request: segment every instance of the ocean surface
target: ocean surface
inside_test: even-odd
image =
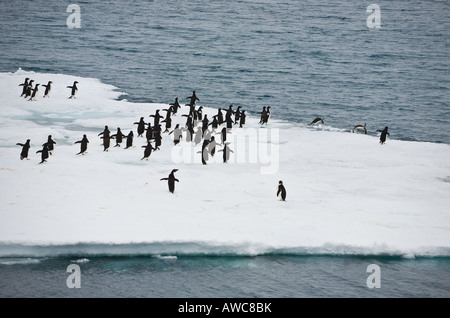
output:
[[[20,69],[42,73],[54,73],[96,78],[105,83],[113,85],[126,94],[120,98],[135,102],[172,103],[178,96],[181,102],[195,90],[202,106],[226,109],[229,105],[242,106],[251,114],[261,111],[263,106],[271,106],[273,117],[306,126],[316,117],[323,117],[327,126],[342,131],[351,131],[355,125],[366,123],[369,135],[388,125],[391,139],[450,144],[450,21],[448,1],[379,1],[381,22],[380,28],[369,28],[367,22],[369,2],[353,1],[182,1],[34,1],[18,0],[11,2],[1,0],[0,5],[0,72],[14,72]],[[23,256],[0,258],[0,297],[373,297],[450,297],[450,259],[446,257],[404,258],[395,256],[283,255],[239,256],[204,255],[88,256],[74,254],[48,258]],[[80,5],[81,28],[68,28],[66,7],[72,3]],[[66,280],[70,274],[66,270],[69,264],[79,264],[81,272],[81,288],[68,288]],[[381,270],[381,288],[369,288],[367,266],[377,263]]]

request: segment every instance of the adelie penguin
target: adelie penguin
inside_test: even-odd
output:
[[[247,111],[243,110],[241,113],[240,118],[239,127],[242,128],[243,128],[244,124],[245,126],[246,118],[246,114],[245,112]]]
[[[120,145],[122,142],[124,137],[126,137],[127,136],[123,134],[120,128],[117,128],[117,130],[116,134],[111,135],[111,138],[116,140],[116,145],[113,147],[120,147]]]
[[[170,131],[169,134],[170,136],[173,132],[174,134],[174,140],[173,138],[174,145],[176,145],[180,143],[182,136],[182,128],[179,127],[179,125],[178,123],[174,129],[175,130]]]
[[[133,147],[133,140],[134,136],[133,131],[130,131],[128,135],[127,136],[126,143],[126,147],[123,149],[129,149],[127,148]]]
[[[389,135],[390,135],[388,131],[388,127],[387,126],[382,130],[381,131],[380,139],[380,143],[382,146],[385,142],[388,134]]]
[[[324,122],[324,118],[322,118],[318,117],[314,119],[309,125],[323,124]]]
[[[51,90],[52,81],[50,81],[46,84],[48,85],[41,85],[46,88],[45,89],[44,93],[43,98],[49,97],[49,94]]]
[[[192,113],[195,109],[196,101],[200,101],[200,100],[196,95],[196,91],[193,91],[192,96],[186,98],[186,99],[190,99],[190,103],[186,105],[190,107]]]
[[[154,122],[153,126],[158,126],[160,122],[160,119],[165,118],[161,115],[160,115],[159,111],[161,110],[158,109],[156,110],[154,115],[149,115],[149,117],[154,117]]]
[[[70,95],[69,99],[74,99],[75,97],[75,95],[78,90],[77,86],[78,82],[79,81],[74,81],[73,85],[72,86],[68,86],[66,87],[71,89],[71,97]]]
[[[40,84],[36,84],[33,90],[32,91],[29,101],[37,100],[36,99],[36,97],[38,90]]]
[[[174,193],[175,189],[175,182],[179,182],[179,181],[176,177],[175,179],[174,173],[178,171],[178,169],[173,169],[167,178],[163,178],[159,180],[162,181],[167,180],[168,182],[168,187],[170,192],[173,193]]]
[[[43,149],[36,152],[37,153],[41,153],[41,162],[38,164],[41,164],[47,161],[45,160],[49,158],[49,153],[47,144],[44,144],[43,147]]]
[[[144,132],[145,132],[146,127],[146,123],[144,121],[144,117],[141,117],[139,122],[135,122],[133,123],[138,125],[137,129],[138,137],[143,137]]]
[[[277,192],[277,197],[280,197],[281,202],[282,201],[286,201],[286,190],[284,186],[282,181],[280,179]]]
[[[86,153],[88,144],[89,142],[86,135],[84,133],[82,140],[76,141],[75,144],[76,144],[80,143],[81,145],[80,152],[76,154],[78,155],[80,154],[84,155]]]
[[[227,163],[230,158],[230,152],[233,153],[235,152],[229,148],[231,147],[227,146],[231,143],[226,142],[223,149],[218,151],[219,152],[223,152],[223,163]]]
[[[204,140],[202,146],[201,151],[197,152],[201,154],[202,162],[203,165],[207,165],[207,162],[209,158],[209,150],[208,146],[210,142],[209,140]]]
[[[28,85],[28,83],[30,79],[28,78],[26,78],[24,82],[25,83],[19,84],[19,86],[23,86],[22,91],[22,95],[21,93],[20,97],[26,96],[25,95],[27,91]]]
[[[168,104],[172,107],[172,114],[175,115],[178,111],[179,108],[181,108],[181,105],[179,104],[178,97],[176,97],[174,103],[172,103]]]
[[[110,134],[110,132],[108,126],[105,126],[104,131],[98,134],[98,136],[102,136],[101,139],[103,139],[103,144],[104,150],[102,150],[107,152],[110,146],[110,140],[113,139],[114,139]]]
[[[357,125],[353,128],[352,132],[354,133],[356,131],[360,131],[365,133],[366,134],[367,134],[366,123],[363,125]]]
[[[22,160],[24,159],[28,159],[28,154],[30,147],[30,139],[26,139],[28,140],[23,144],[21,143],[17,143],[16,145],[22,146],[22,150],[20,155],[20,159]]]
[[[142,159],[140,160],[146,159],[147,159],[147,161],[150,156],[152,152],[152,150],[156,150],[157,149],[152,146],[150,140],[149,142],[148,140],[147,145],[142,146],[142,148],[145,148],[144,153],[144,155]]]
[[[54,149],[54,145],[57,143],[52,139],[52,135],[49,135],[48,138],[47,142],[42,146],[44,146],[46,144],[48,148],[49,153],[51,156]]]
[[[30,80],[28,83],[27,87],[26,85],[25,94],[22,96],[25,98],[29,98],[31,95],[33,90],[33,86],[34,80]]]

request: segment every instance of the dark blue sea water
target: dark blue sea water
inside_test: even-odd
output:
[[[356,124],[367,123],[369,135],[386,126],[390,127],[390,138],[426,142],[450,143],[450,81],[449,74],[450,52],[450,1],[379,1],[381,21],[380,28],[370,29],[367,24],[367,7],[374,1],[253,1],[187,1],[182,0],[114,1],[0,0],[0,72],[15,72],[19,67],[25,70],[98,78],[126,93],[122,98],[135,102],[172,103],[177,96],[182,100],[196,90],[201,105],[215,108],[241,104],[251,114],[270,104],[273,117],[305,125],[316,117],[324,117],[326,125],[350,131]],[[151,255],[135,257],[90,257],[88,262],[80,263],[82,284],[80,290],[66,287],[67,267],[82,254],[53,258],[2,258],[0,264],[0,296],[9,297],[450,297],[450,260],[446,258],[403,259],[396,257],[271,255],[261,256],[180,256],[176,258],[159,258]],[[69,29],[66,22],[69,15],[65,10],[71,2],[80,5],[81,28]],[[366,267],[377,263],[381,269],[381,288],[368,289]]]

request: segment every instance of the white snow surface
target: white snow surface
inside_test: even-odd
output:
[[[148,161],[142,160],[146,138],[137,136],[135,123],[143,116],[146,122],[153,121],[150,115],[169,106],[161,103],[133,103],[117,98],[125,93],[96,79],[59,74],[34,73],[19,69],[13,73],[0,73],[0,256],[40,256],[64,254],[90,255],[107,254],[138,254],[171,255],[194,253],[256,255],[268,253],[359,255],[450,256],[450,145],[420,142],[398,141],[392,136],[381,146],[376,136],[337,130],[324,126],[315,127],[276,120],[274,108],[268,126],[260,127],[258,114],[249,114],[244,128],[234,128],[228,139],[233,152],[228,163],[222,163],[222,149],[203,166],[200,159],[201,144],[195,146],[185,140],[185,132],[180,145],[174,146],[172,134],[164,133],[161,149],[152,153]],[[134,136],[134,148],[116,147],[113,139],[108,151],[104,152],[99,134],[106,124],[113,135],[119,126],[126,135],[132,129]],[[27,76],[42,84],[52,81],[53,87],[49,98],[42,98],[44,88],[40,88],[36,101],[29,101],[20,97],[22,83]],[[49,134],[56,141],[55,150],[46,163],[40,164],[40,155],[36,153],[47,140]],[[189,108],[184,106],[191,92],[179,92],[179,100],[183,107],[173,119],[172,129],[177,123],[184,126]],[[173,194],[168,191],[167,182],[159,180],[168,176],[172,169],[179,169],[174,175],[179,179]],[[15,143],[23,143],[28,139],[32,140],[28,160],[20,160],[21,147]],[[282,203],[276,195],[279,180],[283,181],[287,191],[287,201]],[[81,140],[84,133],[89,140],[87,155],[76,155],[81,147],[75,141]],[[228,105],[212,107],[202,100],[204,111],[211,120],[218,107],[226,109]],[[79,83],[76,99],[69,99],[70,86],[76,79]]]

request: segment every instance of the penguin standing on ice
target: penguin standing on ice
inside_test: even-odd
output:
[[[208,151],[211,156],[214,157],[216,149],[216,146],[219,144],[215,141],[215,137],[213,136],[211,136],[208,146]]]
[[[233,153],[234,153],[234,151],[230,149],[228,145],[231,144],[228,142],[224,144],[224,148],[218,151],[219,152],[223,152],[223,163],[227,163],[230,157],[230,152]]]
[[[43,98],[48,97],[49,97],[49,94],[51,90],[52,81],[50,81],[46,84],[48,85],[41,85],[46,88],[45,89],[44,93]]]
[[[107,152],[110,146],[110,139],[113,139],[113,137],[111,137],[110,132],[107,125],[106,127],[105,125],[104,131],[98,134],[98,136],[102,136],[101,139],[103,139],[104,152],[105,151]]]
[[[127,149],[133,146],[133,140],[134,136],[133,131],[130,131],[128,135],[127,136],[126,143],[126,147],[123,149]]]
[[[140,160],[146,159],[147,159],[147,161],[150,156],[152,152],[152,150],[156,150],[157,149],[152,146],[150,140],[149,142],[148,140],[147,145],[142,146],[142,148],[145,148],[144,153],[144,155],[142,159]]]
[[[224,144],[226,142],[227,138],[227,134],[230,133],[231,133],[231,129],[224,127],[223,127],[220,133],[216,133],[221,135],[221,144]]]
[[[240,120],[241,114],[241,110],[242,106],[238,106],[235,112],[235,115],[234,124],[238,124]]]
[[[87,147],[89,142],[86,135],[84,133],[82,140],[76,141],[75,144],[80,143],[81,145],[80,152],[76,154],[78,155],[81,154],[83,155],[86,153]]]
[[[209,123],[209,118],[208,120],[207,115],[206,113],[202,121],[202,132],[204,136],[205,131],[208,129]]]
[[[22,94],[19,96],[21,97],[25,96],[28,86],[28,84],[29,78],[26,78],[24,82],[25,83],[19,84],[19,86],[23,86],[22,90]]]
[[[277,196],[278,198],[279,196],[281,201],[285,201],[286,197],[286,190],[284,186],[282,181],[280,180],[279,182],[277,194]]]
[[[210,141],[205,139],[203,142],[201,152],[200,151],[202,158],[202,164],[205,165],[206,165],[209,158],[208,153],[209,150],[208,146],[210,142]]]
[[[28,159],[28,154],[30,147],[30,139],[26,139],[28,140],[23,144],[21,143],[17,143],[16,145],[22,146],[22,150],[20,155],[20,159],[22,160],[24,159]]]
[[[243,110],[241,113],[240,118],[239,127],[242,128],[243,128],[244,124],[245,126],[246,118],[246,114],[245,112],[247,111]]]
[[[48,138],[47,142],[46,142],[48,149],[50,155],[52,155],[52,151],[54,150],[54,145],[57,143],[52,139],[52,135],[49,135]]]
[[[178,123],[174,129],[175,130],[170,131],[169,134],[170,136],[173,132],[174,134],[174,145],[177,145],[180,141],[182,137],[182,130],[179,126],[179,124]]]
[[[150,122],[148,123],[147,124],[146,133],[146,137],[147,141],[150,141],[154,139],[154,135],[153,128]]]
[[[213,120],[212,120],[210,124],[209,122],[209,126],[211,126],[214,131],[219,127],[219,124],[217,118],[219,116],[215,115],[213,116]]]
[[[202,128],[200,127],[198,127],[196,132],[194,138],[195,145],[197,145],[202,141],[203,133]]]
[[[32,91],[29,101],[37,100],[36,99],[36,97],[38,90],[40,84],[36,84],[33,90]]]
[[[77,86],[78,82],[79,81],[74,81],[73,85],[72,86],[68,86],[66,87],[71,89],[71,96],[68,98],[71,99],[75,98],[75,95],[78,90]]]
[[[179,182],[179,181],[176,177],[175,179],[174,173],[178,171],[178,169],[173,169],[167,178],[164,178],[160,179],[160,181],[167,180],[168,182],[169,191],[172,193],[174,193],[175,187],[175,182]]]
[[[386,126],[381,132],[380,139],[380,143],[382,146],[385,142],[388,134],[389,135],[390,135],[388,131],[388,127]]]
[[[186,98],[186,99],[190,99],[190,103],[185,105],[188,106],[190,107],[190,112],[193,112],[195,109],[196,101],[200,101],[200,100],[196,95],[196,91],[194,90],[192,94],[192,96]]]
[[[158,109],[156,110],[154,115],[149,115],[149,117],[154,117],[154,123],[153,125],[154,127],[159,125],[160,121],[160,119],[165,118],[161,115],[160,115],[159,111],[161,110]]]
[[[224,119],[222,111],[222,108],[219,108],[218,111],[217,115],[215,116],[217,116],[217,120],[219,125],[223,124],[225,122]]]
[[[24,93],[23,97],[26,98],[30,97],[32,93],[34,80],[30,80],[28,83],[27,87],[26,85],[25,94]]]
[[[38,164],[41,164],[47,161],[45,160],[49,158],[49,155],[48,148],[47,144],[44,144],[43,147],[43,149],[36,152],[37,153],[41,153],[41,162]]]
[[[145,131],[145,127],[146,123],[144,121],[144,117],[141,117],[139,122],[135,122],[133,123],[138,125],[137,129],[138,137],[142,137],[142,136]]]
[[[155,150],[160,150],[160,146],[162,145],[162,138],[161,125],[159,124],[158,126],[154,127],[154,132],[155,146]]]
[[[179,104],[178,97],[176,97],[174,103],[170,103],[169,105],[170,105],[172,109],[172,113],[173,115],[177,114],[179,108],[181,108],[181,105]]]
[[[261,114],[259,124],[263,124],[263,122],[267,112],[266,107],[267,106],[264,106],[262,111],[257,113],[260,114]]]
[[[309,125],[323,124],[324,122],[324,118],[322,118],[318,117],[314,119]]]
[[[111,138],[116,140],[116,145],[113,147],[120,147],[120,145],[122,142],[124,137],[126,137],[127,136],[123,134],[120,128],[117,128],[117,130],[116,134],[111,135]]]
[[[165,123],[165,128],[164,133],[169,132],[171,127],[172,127],[172,118],[169,116],[165,118],[162,122],[163,123]]]

